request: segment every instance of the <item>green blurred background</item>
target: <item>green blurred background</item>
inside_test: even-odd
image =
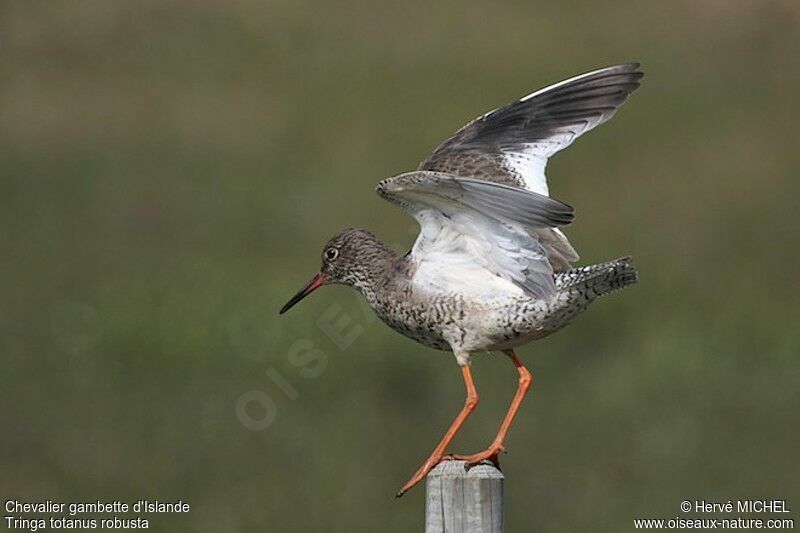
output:
[[[433,147],[474,116],[542,86],[597,67],[636,59],[647,73],[642,86],[612,121],[553,159],[548,170],[553,195],[575,206],[578,217],[567,233],[587,264],[631,253],[642,271],[640,285],[603,300],[563,332],[521,350],[537,379],[506,444],[506,531],[626,531],[635,517],[675,517],[682,499],[783,498],[800,510],[800,332],[798,328],[800,55],[800,5],[796,1],[550,2],[319,2],[223,0],[96,1],[0,3],[0,339],[0,497],[32,500],[184,499],[193,506],[188,516],[149,516],[156,531],[420,531],[425,491],[419,487],[398,502],[392,496],[424,459],[463,402],[463,384],[452,357],[406,340],[370,317],[349,288],[325,288],[280,319],[276,310],[317,269],[322,242],[345,225],[365,226],[400,249],[414,240],[414,221],[373,194],[377,180],[415,167]],[[489,444],[513,391],[517,376],[506,360],[480,355],[473,364],[482,403],[451,451],[474,452]],[[340,323],[345,340],[324,333],[324,323]]]

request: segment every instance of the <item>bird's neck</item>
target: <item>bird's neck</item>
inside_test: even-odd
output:
[[[382,242],[376,241],[375,245],[371,247],[368,254],[360,263],[360,267],[353,277],[352,284],[365,298],[373,308],[384,300],[392,285],[400,281],[403,276],[402,262],[397,253],[387,247]]]

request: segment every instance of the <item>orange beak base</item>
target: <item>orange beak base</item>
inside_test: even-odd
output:
[[[303,287],[280,309],[279,314],[283,314],[300,301],[316,289],[325,284],[326,280],[325,276],[321,273],[318,273]]]

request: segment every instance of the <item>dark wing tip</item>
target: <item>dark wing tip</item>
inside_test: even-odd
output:
[[[551,197],[549,197],[548,208],[548,213],[551,219],[559,225],[568,225],[575,219],[575,210],[571,205]]]
[[[629,75],[629,78],[632,82],[637,83],[637,89],[638,87],[638,82],[644,77],[644,73],[641,69],[641,64],[638,62],[630,62],[619,66],[620,68],[619,72],[624,73]]]
[[[636,71],[640,69],[641,65],[641,63],[636,61],[631,61],[633,62],[624,63],[619,66],[627,71]]]
[[[552,227],[570,224],[574,217],[574,209],[569,205],[556,199],[529,190],[498,183],[470,178],[455,177],[451,179],[477,196],[482,207],[501,217],[509,218],[523,224],[535,227]]]
[[[611,71],[621,73],[638,73],[643,75],[643,72],[641,72],[641,63],[634,61],[632,62],[624,63],[603,68],[597,70],[596,72]]]

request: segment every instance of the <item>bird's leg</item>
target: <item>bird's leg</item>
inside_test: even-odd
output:
[[[442,460],[446,449],[466,420],[478,404],[479,397],[473,381],[469,365],[464,363],[461,368],[466,387],[466,398],[464,406],[430,456],[397,494],[398,498],[427,476],[430,471]]]
[[[516,367],[519,374],[518,388],[497,434],[490,446],[485,451],[470,455],[452,455],[453,459],[464,461],[469,464],[475,464],[487,459],[498,465],[497,455],[504,450],[504,441],[509,429],[522,401],[531,385],[533,379],[532,375],[519,359],[513,350],[508,350],[503,352],[509,356]]]

